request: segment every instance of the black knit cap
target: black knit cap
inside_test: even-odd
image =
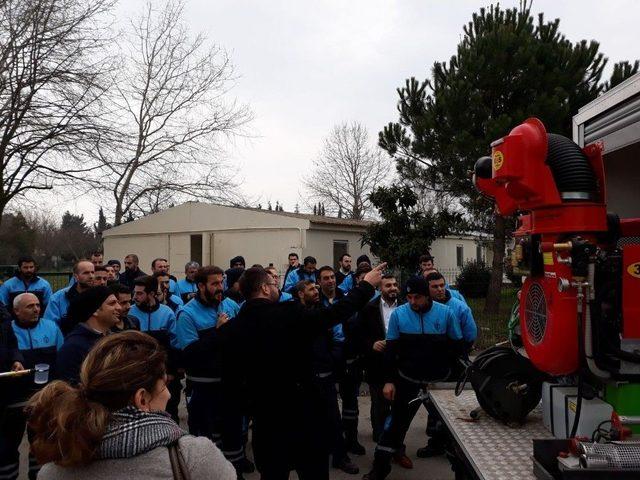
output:
[[[405,288],[407,294],[418,294],[426,296],[429,296],[429,290],[427,281],[423,277],[419,276],[412,276],[406,283]]]
[[[364,254],[362,255],[361,255],[357,258],[356,267],[361,263],[364,262],[369,263],[367,264],[372,265],[370,258],[365,254]]]
[[[95,286],[80,294],[71,301],[68,312],[69,317],[75,324],[87,321],[102,305],[107,298],[114,293],[108,287],[102,286]]]

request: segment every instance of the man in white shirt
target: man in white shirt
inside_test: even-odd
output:
[[[384,397],[382,393],[384,385],[383,361],[386,342],[385,340],[391,314],[399,305],[398,299],[399,289],[397,279],[392,275],[383,275],[381,283],[379,296],[367,304],[360,314],[365,346],[367,352],[365,356],[365,379],[369,385],[371,401],[371,419],[374,441],[377,442],[382,431],[386,420],[390,413],[390,404]],[[412,468],[412,462],[403,452],[399,452],[395,461],[404,468]]]

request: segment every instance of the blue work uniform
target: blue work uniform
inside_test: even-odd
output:
[[[52,290],[48,281],[42,278],[35,276],[28,282],[17,275],[4,282],[0,287],[0,301],[11,311],[13,311],[13,300],[20,294],[28,292],[34,294],[39,300],[43,311],[45,310],[52,296]]]
[[[43,317],[43,319],[54,321],[61,329],[65,335],[76,326],[71,324],[67,314],[71,301],[79,295],[80,295],[75,286],[71,287],[67,287],[57,291],[51,297],[51,299]]]
[[[192,393],[187,403],[189,432],[193,435],[207,437],[221,447],[221,428],[222,414],[220,410],[221,400],[220,357],[219,338],[217,328],[219,314],[224,313],[231,319],[237,315],[240,309],[237,303],[229,298],[224,298],[220,304],[215,306],[204,303],[200,297],[196,297],[179,310],[177,322],[177,345],[182,351],[187,377],[192,387]],[[244,458],[244,449],[233,452],[222,451],[230,462],[238,462]],[[213,343],[214,347],[209,343],[205,346],[204,339]]]
[[[3,384],[2,388],[10,389],[7,393],[9,397],[9,405],[4,409],[0,419],[0,478],[17,478],[20,460],[19,447],[25,432],[27,417],[24,407],[28,399],[46,384],[34,384],[34,375],[30,374],[19,378],[12,379],[10,384]],[[22,363],[25,369],[32,369],[38,364],[49,364],[49,382],[53,377],[56,366],[56,356],[63,343],[62,333],[55,323],[47,320],[40,319],[35,325],[28,327],[22,326],[15,320],[11,322],[11,327],[17,339],[18,349],[22,356]],[[29,479],[36,479],[39,469],[38,463],[33,456],[29,453]]]
[[[293,296],[289,293],[282,291],[279,298],[279,302],[284,302],[293,301]]]
[[[306,271],[301,267],[297,269],[292,271],[287,275],[285,283],[283,287],[284,291],[289,293],[294,294],[295,287],[298,282],[304,280],[309,280],[315,283],[317,282],[317,269],[310,273]]]
[[[196,282],[192,282],[185,278],[177,281],[176,284],[175,291],[173,291],[174,294],[180,297],[185,304],[190,300],[196,296],[198,291]]]

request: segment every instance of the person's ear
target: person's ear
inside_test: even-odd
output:
[[[151,397],[145,388],[141,388],[136,391],[134,395],[133,402],[136,408],[142,411],[146,412],[150,411],[150,405]]]

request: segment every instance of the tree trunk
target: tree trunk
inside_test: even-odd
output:
[[[116,205],[114,219],[114,226],[117,226],[122,224],[123,213],[121,205],[118,202]]]
[[[484,314],[498,314],[500,305],[502,284],[503,280],[503,268],[505,245],[505,238],[506,222],[504,218],[496,213],[495,218],[493,245],[493,257],[490,283],[484,309]]]

